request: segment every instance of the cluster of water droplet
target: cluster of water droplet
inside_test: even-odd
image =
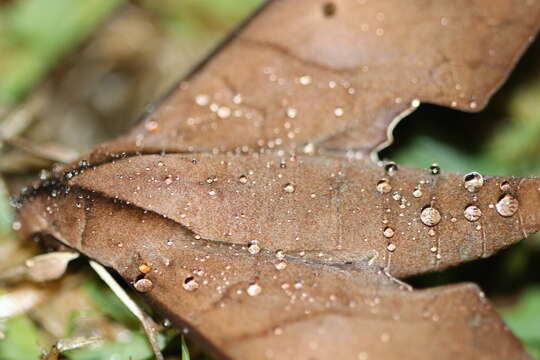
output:
[[[479,197],[478,194],[485,184],[485,179],[479,172],[472,172],[465,175],[463,179],[463,186],[467,193],[471,193],[470,202],[463,210],[463,216],[467,221],[472,223],[479,222],[483,215],[481,205],[477,202]],[[428,228],[427,234],[437,240],[435,244],[431,247],[430,251],[435,254],[437,259],[441,259],[441,255],[439,251],[439,242],[435,228],[445,218],[436,204],[436,197],[432,197],[429,205],[425,205],[420,209],[419,216],[419,221]],[[386,176],[377,181],[375,188],[378,193],[382,195],[388,195],[388,199],[392,199],[401,202],[400,208],[405,208],[407,204],[402,193],[401,188],[394,191],[392,183],[396,181],[393,176],[398,173],[398,166],[391,162],[384,165]],[[501,217],[511,217],[519,210],[519,202],[512,193],[510,184],[507,180],[500,184],[501,194],[496,204],[490,204],[490,208],[494,208]],[[382,234],[388,241],[386,248],[390,253],[396,251],[398,244],[395,239],[396,229],[389,225],[389,221],[384,217],[383,222],[384,226],[382,230]],[[423,197],[423,188],[425,184],[429,184],[432,181],[426,179],[419,182],[411,193],[413,197],[419,199]],[[438,164],[434,164],[429,167],[429,174],[433,176],[437,176],[442,172]],[[458,222],[457,218],[452,216],[449,220],[453,223]],[[477,224],[475,228],[478,230],[482,230],[482,224]],[[389,207],[386,212],[390,212]]]
[[[510,193],[511,189],[510,183],[507,181],[503,181],[499,187],[502,193],[494,207],[499,215],[505,217],[511,217],[519,210],[519,202],[515,196]],[[469,192],[474,193],[478,192],[484,186],[484,179],[482,175],[476,172],[468,173],[464,178],[464,186]],[[473,222],[478,221],[482,215],[482,210],[477,205],[471,204],[466,207],[464,211],[464,215],[467,220]],[[493,205],[489,206],[493,208]]]
[[[519,209],[519,202],[512,194],[508,193],[510,186],[508,182],[503,182],[500,187],[503,192],[496,205],[496,209],[499,214],[504,217],[510,217],[517,213]]]

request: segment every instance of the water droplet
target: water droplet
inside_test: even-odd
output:
[[[411,102],[411,107],[416,108],[418,108],[419,107],[421,103],[419,99],[413,99]]]
[[[204,94],[199,94],[195,96],[195,102],[200,106],[207,106],[209,103],[210,99],[208,95]]]
[[[439,175],[441,170],[439,165],[435,163],[431,165],[429,169],[432,175]]]
[[[500,198],[496,205],[496,209],[499,214],[504,217],[508,217],[512,216],[518,211],[519,207],[519,201],[513,196],[509,194],[506,194]]]
[[[482,212],[479,207],[474,205],[470,205],[465,208],[464,212],[464,216],[468,221],[473,222],[474,222],[480,219],[482,215]]]
[[[12,230],[15,231],[19,231],[22,227],[22,226],[21,222],[17,221],[14,221],[12,224]]]
[[[262,288],[256,283],[252,283],[248,286],[247,290],[247,294],[250,296],[256,296],[260,294],[262,292]]]
[[[472,109],[476,109],[477,107],[477,103],[476,101],[472,101],[469,103],[469,107]]]
[[[238,179],[240,183],[245,184],[248,182],[248,178],[244,175],[241,175]]]
[[[211,103],[213,104],[210,104],[209,108],[213,113],[214,111],[214,113],[218,111],[219,107],[219,105],[215,103]]]
[[[388,243],[387,250],[390,252],[394,252],[396,249],[396,245],[392,243],[390,243],[389,245]]]
[[[423,194],[422,190],[420,188],[416,188],[413,192],[413,194],[412,192],[413,197],[418,198],[420,198]]]
[[[304,147],[303,149],[304,153],[309,154],[313,154],[315,150],[315,145],[312,143],[307,143]]]
[[[144,293],[151,291],[153,287],[153,283],[149,279],[143,278],[144,279],[140,279],[135,282],[134,286],[137,291]]]
[[[234,103],[238,105],[242,103],[243,99],[242,100],[242,95],[240,94],[236,94],[232,99],[233,103]]]
[[[430,206],[426,207],[422,210],[420,218],[423,223],[428,226],[434,226],[438,224],[441,220],[441,216],[440,212],[436,209]]]
[[[203,276],[204,274],[204,270],[202,269],[196,269],[194,272],[195,274],[199,276]]]
[[[464,187],[470,192],[475,192],[477,191],[483,186],[484,182],[483,176],[480,173],[476,172],[472,172],[467,174],[464,176]]]
[[[388,193],[392,190],[392,186],[390,184],[388,179],[384,178],[377,183],[376,188],[379,193]]]
[[[256,240],[253,240],[248,243],[248,249],[249,253],[254,255],[259,253],[261,249]]]
[[[199,287],[199,283],[195,280],[193,276],[190,276],[186,278],[185,279],[182,286],[187,291],[192,292],[198,289]]]
[[[500,185],[501,192],[502,191],[506,192],[510,191],[511,187],[509,182],[507,181],[503,181]]]
[[[297,115],[297,110],[295,108],[289,107],[288,109],[287,107],[286,113],[287,117],[291,118],[291,119],[296,117]]]
[[[293,184],[291,183],[287,183],[283,188],[284,191],[288,193],[293,193],[295,192],[295,188]]]
[[[398,168],[396,164],[397,163],[392,162],[388,162],[390,163],[385,164],[384,168],[385,168],[386,173],[391,176],[395,174],[397,172]]]
[[[308,75],[304,75],[299,78],[299,82],[300,84],[305,86],[310,84],[312,80],[310,76]]]
[[[218,108],[217,115],[217,116],[222,119],[224,119],[228,118],[231,114],[231,109],[228,107],[222,106]]]
[[[338,107],[336,108],[335,108],[334,112],[335,116],[340,117],[344,115],[344,111],[343,108],[339,107]]]
[[[392,238],[394,236],[395,232],[391,227],[386,227],[383,231],[383,235],[387,238]]]

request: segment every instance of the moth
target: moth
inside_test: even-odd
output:
[[[461,284],[416,291],[399,279],[487,256],[540,230],[540,180],[536,178],[492,177],[476,173],[452,175],[439,168],[413,169],[378,161],[378,152],[392,142],[392,128],[424,101],[465,111],[481,111],[535,35],[540,23],[540,3],[525,0],[429,1],[270,0],[254,16],[185,79],[142,122],[125,136],[100,145],[76,162],[25,189],[17,204],[22,237],[37,237],[58,250],[78,252],[118,273],[156,310],[219,359],[448,359],[529,359],[519,341],[508,331],[477,285]]]

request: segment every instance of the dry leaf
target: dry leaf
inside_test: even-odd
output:
[[[538,28],[540,4],[528,1],[433,1],[271,1],[246,27],[184,82],[145,122],[127,136],[97,148],[87,159],[26,190],[19,210],[23,236],[50,235],[61,242],[46,242],[58,248],[71,247],[116,270],[177,326],[190,328],[191,334],[221,358],[242,359],[452,359],[456,358],[527,359],[527,354],[474,285],[466,284],[416,291],[394,278],[435,270],[488,255],[540,229],[540,180],[447,174],[439,169],[421,170],[376,165],[363,156],[386,143],[392,122],[409,109],[414,99],[470,110],[482,108]],[[300,145],[306,153],[314,153],[316,145],[325,150],[357,150],[356,157],[294,154]]]
[[[388,143],[391,129],[401,114],[410,112],[414,99],[470,111],[477,111],[483,108],[491,95],[506,77],[521,54],[533,38],[540,24],[540,3],[526,0],[428,1],[372,0],[366,1],[272,0],[235,36],[198,68],[193,74],[165,99],[159,108],[129,134],[97,150],[91,159],[93,163],[102,161],[110,153],[131,152],[155,152],[244,151],[280,147],[292,148],[312,144],[326,150],[353,149],[366,154]]]
[[[489,177],[480,179],[457,175],[406,169],[391,169],[390,173],[366,160],[305,156],[284,157],[273,155],[168,155],[138,156],[114,161],[97,167],[68,173],[68,181],[36,190],[20,212],[28,234],[51,233],[62,242],[115,269],[166,316],[204,336],[216,353],[232,358],[257,359],[272,351],[276,358],[325,359],[339,351],[342,358],[366,352],[375,357],[432,358],[438,348],[448,349],[441,358],[453,358],[457,351],[470,357],[515,358],[526,355],[473,284],[411,292],[390,275],[403,276],[436,269],[486,255],[539,229],[540,180]],[[483,214],[474,222],[465,208],[476,205]],[[384,178],[391,189],[379,186]],[[491,338],[500,339],[496,348]]]
[[[26,260],[24,264],[17,266],[5,268],[0,276],[0,282],[9,282],[20,281],[25,279],[35,282],[44,282],[58,279],[63,276],[70,261],[78,258],[79,254],[71,252],[55,252],[55,253],[39,255]]]

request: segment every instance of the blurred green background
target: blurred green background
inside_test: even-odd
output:
[[[118,135],[130,127],[153,101],[183,75],[235,26],[260,4],[261,0],[145,0],[138,1],[107,0],[0,0],[0,261],[4,269],[37,252],[30,243],[21,244],[11,232],[13,213],[7,198],[42,170],[55,163],[69,161],[99,142]],[[410,166],[427,167],[436,161],[445,171],[476,171],[492,175],[540,175],[540,45],[537,40],[526,54],[509,80],[495,96],[486,110],[479,114],[467,114],[426,104],[395,128],[396,143],[383,152],[382,156]],[[68,276],[51,284],[38,287],[18,284],[0,288],[0,307],[31,293],[34,302],[13,316],[5,317],[0,310],[0,360],[38,359],[58,337],[67,339],[101,337],[104,343],[63,353],[68,359],[151,359],[150,348],[134,319],[103,284],[81,263],[74,263]],[[532,355],[540,360],[540,239],[537,235],[491,258],[460,266],[440,273],[419,276],[408,280],[418,288],[461,281],[477,281],[497,306],[509,326],[523,341]],[[181,340],[174,331],[164,330],[161,339],[168,359],[181,359]],[[192,359],[207,358],[194,344],[188,344]]]

